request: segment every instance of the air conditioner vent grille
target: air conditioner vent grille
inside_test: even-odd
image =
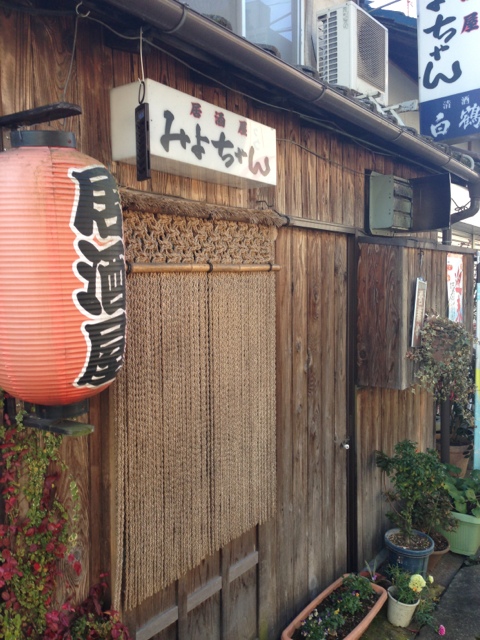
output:
[[[357,72],[358,76],[381,91],[386,91],[386,69],[385,60],[386,56],[384,31],[383,27],[369,16],[359,11],[357,14],[357,41],[358,45],[357,54]]]
[[[336,11],[332,11],[329,16],[323,15],[318,17],[318,26],[317,49],[318,71],[321,79],[331,84],[338,84],[338,43],[337,22],[338,16]]]

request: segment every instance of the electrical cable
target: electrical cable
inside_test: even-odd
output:
[[[128,36],[118,31],[100,19],[92,17],[89,12],[85,14],[79,14],[78,9],[82,2],[77,5],[76,10],[56,10],[36,9],[13,4],[7,0],[0,0],[0,7],[31,14],[36,16],[40,15],[53,16],[75,15],[79,18],[87,19],[100,25],[122,39],[133,41],[140,41],[167,55],[184,66],[214,83],[226,89],[266,107],[282,111],[299,117],[315,125],[344,136],[358,146],[370,152],[387,157],[404,161],[431,172],[432,168],[415,159],[406,156],[398,152],[391,152],[372,142],[367,142],[361,138],[344,130],[341,126],[332,121],[306,115],[302,112],[263,100],[231,86],[195,67],[176,55],[166,48],[160,46],[151,40],[141,36]],[[298,146],[322,159],[330,164],[355,173],[361,173],[321,156],[292,140],[284,139],[282,140]],[[442,171],[433,171],[438,174]]]

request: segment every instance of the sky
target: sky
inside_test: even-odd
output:
[[[416,18],[416,0],[399,0],[390,4],[393,0],[373,0],[370,5],[371,7],[376,8],[383,8],[394,11],[399,11],[403,12],[407,16]]]

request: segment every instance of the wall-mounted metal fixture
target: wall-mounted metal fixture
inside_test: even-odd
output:
[[[372,235],[387,236],[439,229],[450,228],[450,174],[446,173],[419,178],[407,179],[371,172],[366,179],[366,231]]]

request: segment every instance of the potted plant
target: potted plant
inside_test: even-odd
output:
[[[458,522],[458,528],[454,531],[445,531],[441,532],[448,538],[452,552],[469,556],[476,553],[480,545],[480,470],[473,470],[469,476],[464,478],[450,476],[445,482],[445,486],[450,496],[453,510],[452,514]]]
[[[420,332],[421,342],[420,346],[406,355],[417,364],[416,378],[419,385],[432,392],[438,401],[453,400],[463,413],[467,415],[470,404],[470,396],[474,388],[472,383],[471,372],[473,337],[471,333],[461,324],[435,314],[430,314],[426,319]]]
[[[461,324],[435,314],[429,314],[420,332],[421,343],[419,347],[406,354],[418,366],[415,374],[418,385],[431,392],[438,403],[451,403],[450,412],[450,447],[462,446],[461,451],[450,449],[451,461],[458,465],[466,456],[465,467],[472,449],[468,447],[468,437],[474,424],[471,408],[471,399],[474,388],[472,372],[472,348],[474,340],[473,335]],[[460,454],[460,459],[454,456]]]
[[[436,462],[432,462],[436,471],[436,486],[432,486],[430,491],[425,491],[416,502],[413,512],[413,524],[414,528],[429,535],[434,541],[434,550],[428,560],[428,572],[432,571],[439,561],[450,549],[449,541],[441,531],[454,531],[458,525],[458,520],[454,517],[451,499],[445,484],[449,477],[448,468],[439,461],[436,453]]]
[[[444,466],[440,463],[437,453],[432,450],[417,452],[416,443],[408,440],[397,443],[393,457],[377,450],[376,455],[377,464],[391,481],[394,489],[385,489],[384,493],[392,508],[386,515],[396,528],[388,530],[385,534],[385,544],[389,553],[389,564],[399,564],[412,573],[426,574],[429,557],[434,550],[434,542],[428,533],[415,528],[416,523],[428,529],[442,516],[442,523],[446,505],[441,491],[447,476]],[[429,504],[438,506],[438,512],[433,516],[433,522],[428,521],[426,512]]]
[[[420,594],[427,584],[424,578],[419,574],[412,574],[397,565],[390,565],[388,571],[392,585],[388,589],[388,600],[387,617],[389,622],[393,625],[399,627],[407,627],[410,623],[417,607],[420,601]]]
[[[362,636],[387,599],[387,592],[380,586],[364,577],[357,574],[347,574],[334,582],[310,603],[290,624],[282,633],[281,640],[314,640],[318,638],[334,638],[338,640],[357,640]]]
[[[412,574],[397,566],[389,566],[388,570],[392,583],[388,590],[387,620],[394,626],[404,628],[409,626],[413,618],[419,627],[426,625],[430,626],[440,635],[445,635],[445,627],[441,625],[437,626],[434,622],[433,614],[435,607],[434,597],[429,591],[434,581],[432,575],[425,578],[419,574]]]

